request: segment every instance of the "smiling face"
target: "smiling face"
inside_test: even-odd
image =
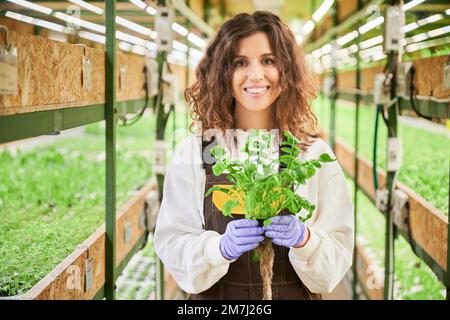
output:
[[[280,94],[279,82],[280,74],[276,65],[276,61],[272,51],[268,37],[264,32],[258,32],[250,36],[239,40],[237,54],[233,62],[232,88],[233,96],[236,100],[236,108],[244,108],[248,111],[262,111],[271,107]]]

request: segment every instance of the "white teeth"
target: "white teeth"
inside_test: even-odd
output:
[[[264,88],[258,87],[260,88],[245,88],[246,91],[253,94],[260,94],[266,91],[267,91],[268,87],[262,87]]]

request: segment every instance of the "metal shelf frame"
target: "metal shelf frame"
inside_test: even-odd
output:
[[[446,287],[446,299],[450,301],[450,249],[450,214],[449,214],[447,250],[447,271],[443,269],[422,247],[409,237],[408,233],[400,229],[393,223],[391,214],[382,212],[386,219],[385,260],[385,272],[384,299],[389,300],[393,299],[393,275],[395,259],[394,250],[394,241],[398,234],[403,236],[412,247],[418,257],[424,261],[431,268],[438,278]],[[359,122],[359,109],[361,103],[373,104],[373,93],[361,92],[361,72],[359,55],[357,53],[355,90],[340,90],[337,86],[337,69],[332,67],[331,74],[334,83],[328,97],[331,109],[330,114],[329,143],[333,150],[335,146],[335,123],[336,119],[335,108],[336,100],[340,99],[354,102],[356,110],[355,117],[355,149],[354,156],[355,172],[358,172],[358,160]],[[358,11],[349,18],[339,24],[334,21],[332,28],[313,43],[306,46],[306,51],[311,52],[319,48],[327,42],[331,41],[344,32],[351,28],[357,27],[367,15],[367,8],[374,5],[379,6],[389,4],[397,4],[398,0],[374,0],[366,2],[364,8],[361,0],[358,3]],[[419,112],[426,116],[446,119],[450,119],[450,101],[434,99],[430,97],[416,97],[414,103]],[[389,108],[389,136],[395,136],[397,132],[397,125],[398,115],[404,110],[413,110],[410,99],[406,97],[395,96],[395,88],[391,88],[391,99],[396,98],[395,104]],[[357,257],[356,247],[354,252],[353,281],[352,286],[353,298],[357,298],[356,289],[359,284],[364,289],[363,285],[359,283],[355,264]],[[353,177],[355,188],[354,196],[355,210],[355,237],[357,232],[356,228],[358,201],[358,190],[364,191],[355,177]],[[387,68],[395,68],[394,60],[397,58],[395,53],[387,52]],[[388,190],[393,190],[395,181],[395,173],[387,172]],[[392,192],[388,192],[390,200]],[[374,204],[374,199],[368,195]],[[439,3],[441,1],[432,1]]]
[[[106,124],[105,138],[106,158],[105,162],[106,170],[106,179],[105,190],[106,194],[105,211],[105,282],[93,299],[104,299],[111,300],[115,299],[115,282],[131,258],[146,242],[150,230],[145,232],[118,266],[115,265],[116,257],[116,145],[117,118],[130,113],[136,113],[142,109],[146,99],[122,101],[116,101],[116,89],[117,85],[116,76],[116,24],[115,19],[117,15],[116,6],[117,2],[129,2],[124,0],[106,0],[104,8],[104,18],[106,31],[105,36],[106,40],[105,47],[105,103],[18,114],[0,116],[0,144],[43,135],[56,134],[63,130],[82,126],[104,120]],[[157,116],[156,133],[158,139],[164,139],[164,133],[170,113],[175,111],[173,105],[167,113],[162,104],[162,83],[161,78],[165,56],[161,52],[157,58],[159,65],[159,94],[153,101]],[[158,175],[159,186],[161,190],[164,176]],[[157,5],[165,5],[165,1],[159,0]],[[49,2],[56,2],[56,0],[49,0]]]

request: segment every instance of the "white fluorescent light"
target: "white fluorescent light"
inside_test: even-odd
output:
[[[120,40],[124,41],[137,45],[145,47],[147,41],[138,37],[136,37],[120,31],[116,31],[116,38]]]
[[[362,49],[366,49],[378,44],[382,43],[383,41],[383,36],[380,35],[364,41],[359,44],[359,47]]]
[[[435,39],[423,42],[411,44],[405,47],[406,52],[411,52],[426,48],[447,44],[450,42],[450,37],[445,37],[443,38]]]
[[[386,56],[383,52],[379,52],[375,53],[372,57],[372,60],[375,61],[383,60]]]
[[[146,12],[150,14],[151,15],[155,15],[156,13],[156,11],[153,7],[149,6],[146,8]]]
[[[150,37],[154,39],[156,39],[156,32],[148,28],[135,23],[119,16],[116,16],[116,23],[122,26],[134,31]]]
[[[178,33],[182,36],[187,36],[189,32],[186,28],[179,24],[175,22],[173,22],[172,25],[172,30],[173,30]]]
[[[424,2],[426,0],[413,0],[409,2],[402,6],[403,11],[406,11]]]
[[[188,47],[184,44],[178,41],[174,40],[173,39],[172,45],[173,43],[173,48],[177,50],[182,52],[186,52],[188,51]]]
[[[321,51],[323,55],[330,53],[332,50],[332,46],[329,44],[324,44],[326,45],[322,46]]]
[[[407,33],[418,28],[420,26],[415,22],[408,24],[403,27],[404,33]]]
[[[409,44],[426,40],[429,38],[436,37],[447,33],[450,32],[450,26],[446,26],[444,27],[438,28],[430,31],[415,35],[406,39],[406,43]]]
[[[190,57],[192,57],[198,60],[199,60],[203,57],[203,53],[196,49],[192,48],[190,50]]]
[[[171,54],[170,53],[167,57],[167,62],[170,64],[175,65],[179,65],[184,67],[188,64],[187,63],[186,59],[182,60],[178,59]]]
[[[129,0],[129,1],[138,7],[142,10],[144,10],[151,15],[155,15],[156,14],[156,10],[152,7],[147,5],[144,1],[138,0]]]
[[[344,58],[348,57],[350,52],[348,48],[343,48],[345,49],[338,50],[337,55],[340,58]]]
[[[406,39],[408,44],[416,42],[419,42],[428,39],[429,35],[428,37],[427,33],[422,33],[413,36],[407,39]]]
[[[416,29],[421,26],[422,26],[438,21],[444,17],[440,14],[436,14],[420,20],[419,20],[416,22],[411,23],[405,26],[404,27],[404,32],[406,33]]]
[[[131,47],[131,51],[136,54],[141,55],[145,55],[145,48],[140,46],[134,45]]]
[[[77,35],[85,39],[103,44],[105,44],[106,40],[105,36],[85,31],[79,31]]]
[[[131,47],[132,45],[126,42],[122,41],[120,41],[119,44],[119,48],[122,50],[127,51],[131,51]]]
[[[6,11],[5,16],[19,21],[31,24],[45,28],[55,31],[63,33],[67,33],[65,27],[61,25],[43,20],[16,13],[11,11]]]
[[[315,22],[319,21],[323,16],[330,8],[332,5],[334,1],[335,0],[325,0],[317,10],[313,13],[312,18]]]
[[[310,21],[306,22],[302,28],[301,33],[305,35],[308,34],[313,30],[315,25],[313,21],[312,20],[308,20]]]
[[[186,54],[177,50],[172,50],[171,53],[172,56],[181,60],[186,60],[187,57]]]
[[[67,0],[70,2],[81,7],[85,8],[85,9],[90,11],[99,15],[103,15],[104,11],[103,9],[88,3],[86,1],[80,0]]]
[[[337,43],[341,46],[342,46],[356,38],[358,36],[358,32],[355,30],[337,39]]]
[[[156,53],[157,48],[157,44],[153,42],[147,41],[146,44],[147,49],[151,50],[149,51],[155,51]]]
[[[324,71],[323,70],[322,66],[320,62],[315,62],[313,65],[313,70],[316,74],[320,74]]]
[[[68,15],[61,12],[55,12],[54,15],[57,18],[67,22],[72,23],[81,27],[83,27],[87,29],[101,33],[105,33],[105,26],[86,21],[73,16]]]
[[[32,10],[40,12],[46,14],[50,14],[52,13],[52,9],[44,6],[35,4],[29,1],[21,0],[6,0],[8,1],[15,4],[28,8]]]
[[[356,53],[358,50],[358,45],[354,44],[350,46],[349,49],[351,53]]]
[[[64,26],[47,21],[39,19],[34,18],[32,23],[35,25],[45,28],[53,30],[59,32],[63,33],[67,33],[66,30],[66,28]]]
[[[142,1],[140,0],[130,0],[128,1],[134,4],[138,7],[143,10],[145,9],[147,5]]]
[[[324,69],[328,69],[331,68],[332,60],[331,56],[330,55],[326,55],[321,58],[322,65]]]
[[[411,52],[416,51],[420,49],[420,46],[416,43],[414,44],[412,44],[405,47],[405,49],[407,52]]]
[[[381,16],[375,19],[368,22],[362,26],[358,29],[359,33],[363,34],[367,32],[384,23],[384,18],[385,17]]]
[[[440,14],[436,14],[434,15],[433,15],[418,21],[419,25],[423,25],[431,23],[438,21],[444,17]]]
[[[192,43],[198,46],[199,47],[203,48],[206,44],[205,40],[204,40],[193,33],[191,31],[188,35],[188,40]]]
[[[31,17],[16,13],[17,12],[7,11],[5,14],[5,16],[19,21],[25,22],[31,24],[33,24],[32,23],[34,19]]]
[[[322,55],[322,51],[320,48],[315,50],[311,53],[313,57],[313,58],[317,59],[321,57]]]
[[[380,52],[383,52],[383,46],[381,45],[377,45],[379,46],[372,47],[368,49],[362,50],[360,52],[360,56],[364,58],[367,57],[371,56]]]
[[[439,36],[444,34],[450,32],[450,25],[448,26],[447,26],[432,30],[428,32],[427,33],[427,34],[430,38]]]

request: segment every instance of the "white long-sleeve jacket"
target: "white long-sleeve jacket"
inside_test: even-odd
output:
[[[201,135],[190,135],[179,144],[168,167],[164,184],[163,197],[157,221],[154,239],[155,251],[178,284],[187,293],[199,293],[211,287],[226,274],[231,262],[221,255],[219,244],[222,235],[214,231],[204,231],[203,204],[206,178],[201,159]],[[340,281],[351,266],[354,243],[354,227],[353,206],[340,164],[336,162],[325,163],[307,183],[299,187],[297,192],[317,206],[313,216],[305,222],[310,231],[310,239],[302,248],[290,248],[289,259],[298,276],[312,293],[330,293]],[[333,152],[323,140],[317,139],[306,151],[300,155],[301,159],[316,159],[324,152],[335,158]],[[239,151],[243,144],[238,141]]]

